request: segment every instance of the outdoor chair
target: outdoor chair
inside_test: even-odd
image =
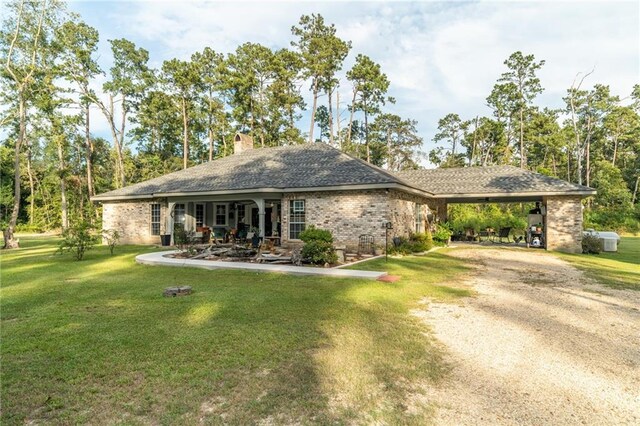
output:
[[[470,228],[465,230],[465,239],[470,242],[473,241],[478,241],[478,237],[479,238],[474,229]]]
[[[501,228],[497,237],[499,243],[503,243],[503,239],[507,238],[506,239],[506,243],[511,243],[510,238],[511,227],[507,227],[505,228]]]

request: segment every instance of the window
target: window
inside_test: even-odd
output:
[[[423,217],[422,204],[416,203],[415,210],[416,208],[415,215],[415,231],[418,233],[423,232]]]
[[[185,215],[186,211],[185,208],[185,204],[181,203],[176,203],[174,209],[174,223],[177,224],[181,224],[183,227],[185,223]]]
[[[151,235],[160,235],[160,226],[161,208],[160,204],[155,203],[150,205],[151,223]]]
[[[290,203],[289,226],[289,239],[299,239],[299,234],[305,230],[305,206],[305,200],[291,200]]]
[[[198,204],[195,204],[195,222],[196,228],[202,227],[204,226],[205,210],[205,205],[200,203],[196,203]]]
[[[215,215],[214,219],[215,225],[222,226],[226,226],[227,224],[227,208],[226,204],[216,204],[215,207]]]

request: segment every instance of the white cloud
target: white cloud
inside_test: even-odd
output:
[[[250,41],[276,48],[288,47],[292,38],[290,30],[302,14],[321,13],[328,22],[336,24],[339,36],[352,41],[353,50],[345,64],[345,71],[351,66],[357,53],[366,54],[381,64],[391,81],[391,93],[398,101],[391,109],[400,115],[417,119],[424,139],[430,142],[438,119],[452,111],[468,118],[489,113],[484,104],[493,84],[504,70],[503,62],[513,51],[522,50],[548,62],[538,74],[546,91],[538,100],[544,106],[561,107],[561,99],[576,73],[597,67],[589,83],[609,84],[616,95],[627,96],[634,83],[638,83],[640,55],[638,45],[640,26],[638,16],[640,8],[637,2],[486,2],[477,3],[455,2],[230,2],[156,2],[116,3],[107,18],[97,26],[101,33],[133,39],[137,44],[151,50],[152,66],[159,66],[163,60],[175,57],[185,58],[206,46],[223,53],[231,52],[240,44]],[[340,98],[350,100],[348,83],[344,79]],[[307,132],[308,123],[301,122],[300,127]],[[109,52],[103,51],[102,56],[110,59]]]

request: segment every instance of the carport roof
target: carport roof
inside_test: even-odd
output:
[[[415,170],[399,172],[398,176],[409,183],[424,191],[433,193],[436,198],[445,198],[451,202],[512,201],[531,201],[540,200],[543,196],[558,195],[575,195],[585,197],[597,193],[594,189],[512,166],[488,166],[484,167],[450,168]]]

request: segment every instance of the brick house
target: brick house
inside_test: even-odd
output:
[[[578,252],[582,236],[582,210],[581,199],[595,193],[592,189],[511,167],[478,167],[459,169],[419,170],[394,174],[350,156],[323,143],[254,149],[252,138],[240,134],[235,137],[233,155],[95,196],[103,205],[103,228],[119,230],[122,243],[141,244],[159,244],[161,235],[172,235],[176,225],[195,231],[212,230],[215,235],[222,235],[232,229],[257,229],[261,236],[275,239],[285,244],[298,242],[298,234],[310,225],[330,230],[337,244],[357,248],[360,235],[372,236],[377,246],[385,246],[385,224],[391,222],[393,229],[388,236],[404,236],[425,230],[428,219],[445,220],[449,203],[460,203],[541,201],[546,207],[547,248]]]

